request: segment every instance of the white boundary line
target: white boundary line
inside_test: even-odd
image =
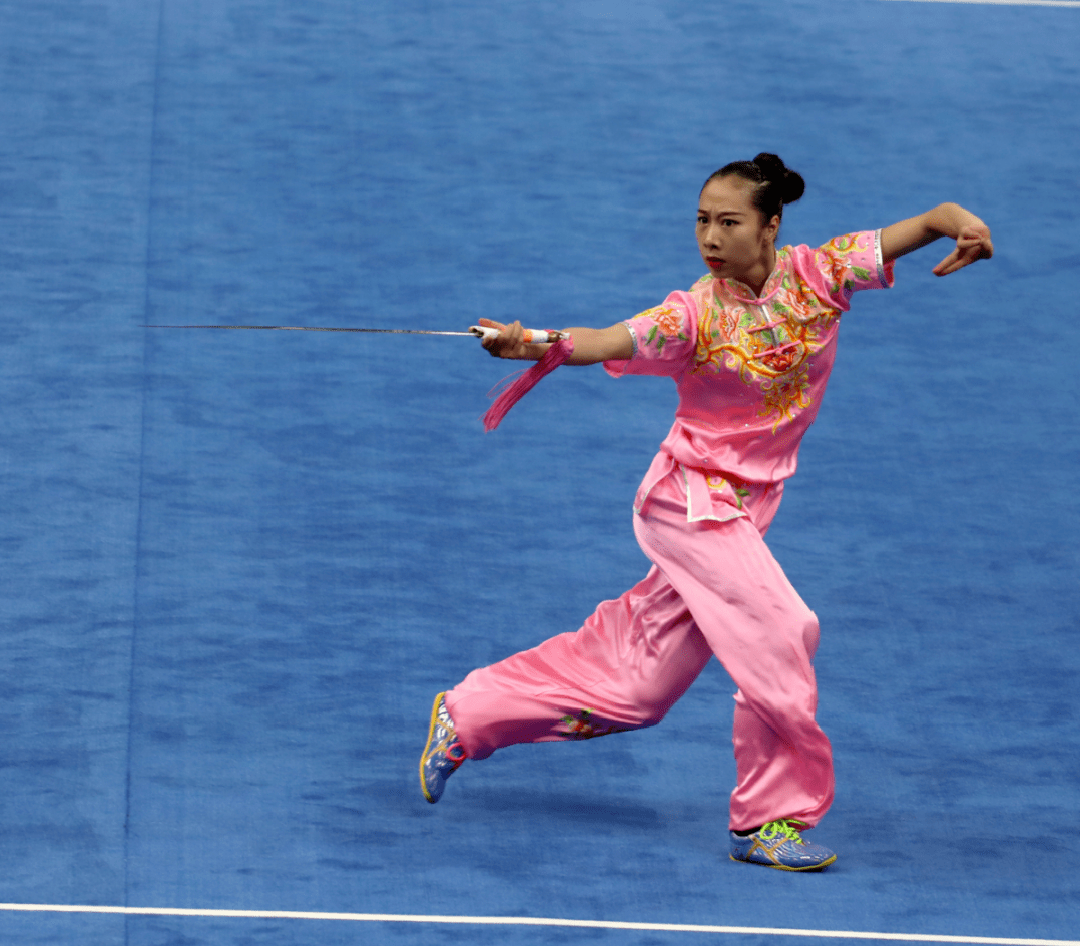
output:
[[[75,905],[23,904],[0,904],[0,912],[47,912],[77,914],[114,914],[134,916],[159,916],[258,919],[331,920],[339,921],[460,925],[570,927],[638,931],[762,935],[932,943],[976,944],[984,946],[1080,946],[1080,940],[1025,939],[946,935],[860,932],[655,923],[522,917],[444,916],[284,911],[164,908]]]
[[[1080,7],[1080,0],[903,0],[903,2],[926,2],[980,4],[1053,7],[1076,8]]]

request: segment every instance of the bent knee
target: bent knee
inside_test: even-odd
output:
[[[648,681],[639,681],[638,685],[628,688],[623,697],[627,704],[623,710],[626,720],[636,728],[647,728],[659,724],[670,709],[682,694],[674,695],[668,690],[650,686]]]

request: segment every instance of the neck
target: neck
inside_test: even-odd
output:
[[[776,255],[775,247],[770,244],[757,264],[742,276],[737,278],[751,289],[756,297],[760,296],[764,286],[775,267]]]

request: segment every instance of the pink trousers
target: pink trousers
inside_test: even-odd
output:
[[[498,748],[517,743],[583,739],[648,727],[659,722],[715,654],[736,683],[733,737],[738,782],[731,796],[729,827],[741,831],[781,818],[798,819],[813,827],[827,811],[835,795],[831,745],[816,722],[817,692],[812,660],[820,637],[817,619],[788,581],[762,539],[779,504],[781,484],[752,487],[745,499],[746,517],[721,522],[710,519],[688,523],[686,490],[678,469],[654,487],[635,522],[635,536],[654,565],[643,580],[616,600],[602,602],[578,631],[557,636],[491,666],[475,670],[446,695],[446,704],[469,759],[484,759]]]

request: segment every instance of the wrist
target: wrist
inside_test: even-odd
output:
[[[931,225],[935,230],[945,236],[955,239],[965,227],[976,226],[985,226],[983,221],[955,202],[945,202],[934,209]]]
[[[537,361],[542,359],[547,350],[550,348],[550,344],[525,343],[507,357],[514,360],[524,360]]]

